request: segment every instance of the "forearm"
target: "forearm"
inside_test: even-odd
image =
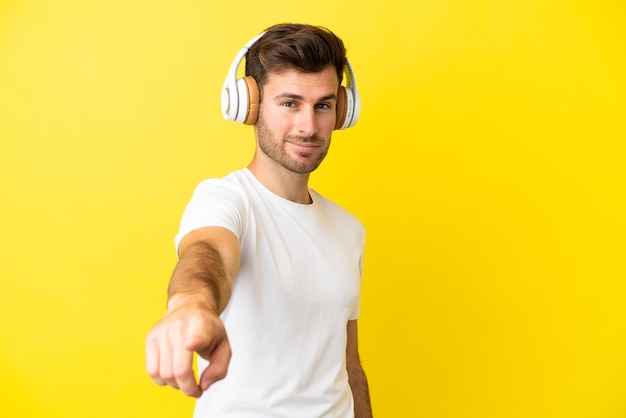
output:
[[[231,291],[231,285],[226,274],[223,262],[217,249],[212,245],[203,241],[198,241],[189,246],[181,256],[172,274],[168,289],[168,307],[172,309],[172,304],[176,304],[181,299],[186,299],[190,297],[199,297],[219,314],[225,307],[230,297]]]
[[[372,418],[372,410],[367,379],[359,359],[358,356],[348,364],[348,372],[349,382],[353,396],[354,402],[355,418]]]

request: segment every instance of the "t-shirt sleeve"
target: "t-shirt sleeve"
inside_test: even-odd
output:
[[[177,251],[181,240],[187,234],[196,229],[208,226],[218,226],[230,229],[240,240],[243,233],[245,214],[248,206],[246,198],[236,185],[223,179],[210,179],[199,183],[186,207],[181,220],[179,230],[174,240],[175,246]]]
[[[365,231],[363,227],[359,221],[359,230],[358,239],[360,243],[359,271],[360,273],[360,284],[362,284],[363,270],[364,257],[365,245]],[[359,318],[360,314],[360,297],[361,293],[359,288],[359,297],[356,304],[349,317],[350,320],[355,320]]]

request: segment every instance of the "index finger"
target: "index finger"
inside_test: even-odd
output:
[[[224,378],[228,372],[228,368],[232,354],[229,341],[226,337],[213,349],[207,359],[209,360],[209,364],[200,376],[200,389],[204,391],[208,389],[215,382]]]

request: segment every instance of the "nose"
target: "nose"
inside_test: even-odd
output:
[[[296,127],[299,135],[306,136],[312,136],[317,133],[317,124],[316,115],[314,109],[302,109],[298,114],[297,119],[297,123]]]

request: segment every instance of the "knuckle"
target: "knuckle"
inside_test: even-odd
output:
[[[217,380],[219,380],[224,379],[227,375],[227,370],[225,369],[220,371],[215,375],[215,376]]]
[[[228,370],[228,366],[224,365],[217,365],[212,371],[215,378],[220,379],[222,379],[226,377]]]
[[[167,382],[169,382],[175,380],[174,374],[170,371],[161,371],[159,375],[161,379]]]
[[[188,370],[184,369],[180,369],[173,372],[172,375],[173,378],[178,381],[183,381],[189,378],[189,374]]]

